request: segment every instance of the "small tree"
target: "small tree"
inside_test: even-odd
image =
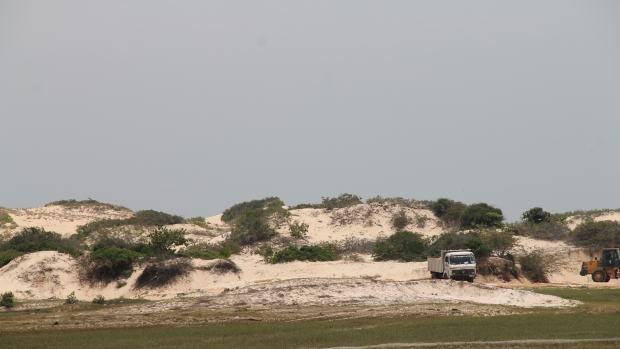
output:
[[[536,224],[547,222],[551,222],[551,214],[545,211],[540,207],[534,207],[523,213],[521,217],[523,221]]]
[[[510,231],[502,229],[500,230],[493,229],[489,229],[480,233],[480,237],[492,250],[495,255],[503,259],[511,249],[515,246],[516,242],[515,238]]]
[[[534,250],[529,252],[520,254],[517,258],[523,273],[531,282],[540,283],[549,283],[548,276],[555,268],[557,264],[554,256],[547,254],[541,250]]]
[[[149,239],[149,244],[153,250],[157,254],[163,254],[168,252],[172,252],[173,247],[184,245],[188,244],[188,240],[184,236],[186,232],[185,229],[168,229],[162,225],[159,225],[147,235]]]
[[[465,246],[470,249],[474,254],[476,258],[480,258],[489,257],[493,251],[492,250],[492,249],[485,241],[478,237],[475,237],[466,243]]]
[[[267,240],[276,234],[275,230],[269,226],[267,217],[263,210],[259,210],[247,211],[243,216],[239,217],[235,224],[235,228],[232,229],[230,239],[240,245],[246,245]]]
[[[500,227],[501,223],[504,219],[501,209],[492,206],[485,203],[478,203],[467,206],[462,213],[461,218],[461,228],[465,229],[469,229],[477,227]]]
[[[14,307],[14,295],[13,293],[9,291],[10,292],[6,292],[1,295],[0,306],[4,306],[6,308],[10,308]]]
[[[375,261],[391,260],[414,261],[423,260],[423,253],[428,244],[428,240],[420,234],[407,231],[400,231],[392,235],[386,239],[378,242],[373,249],[372,254]]]
[[[74,304],[78,302],[78,300],[75,294],[75,292],[70,292],[72,293],[68,295],[65,303],[68,304]]]
[[[99,295],[93,299],[92,303],[101,305],[105,304],[105,298],[101,295]]]
[[[309,228],[309,224],[305,223],[300,223],[300,222],[296,220],[291,224],[289,226],[290,235],[295,238],[300,239],[304,239],[306,236]]]

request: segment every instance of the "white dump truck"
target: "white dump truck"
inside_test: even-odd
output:
[[[430,271],[432,278],[441,279],[450,279],[467,280],[468,282],[472,282],[476,276],[476,266],[474,254],[469,250],[443,250],[440,257],[428,257],[428,271]]]

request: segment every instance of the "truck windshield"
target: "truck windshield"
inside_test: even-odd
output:
[[[449,264],[453,265],[468,264],[473,264],[474,262],[474,257],[471,255],[454,255],[449,257]]]

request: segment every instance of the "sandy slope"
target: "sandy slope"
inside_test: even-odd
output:
[[[12,209],[8,211],[11,216],[20,229],[24,227],[42,227],[48,231],[53,231],[66,237],[76,232],[77,227],[98,219],[111,218],[124,219],[132,216],[133,212],[130,211],[105,209],[88,207],[72,208],[54,205],[46,207],[19,209]]]
[[[620,221],[620,212],[615,212],[611,211],[609,212],[601,215],[594,218],[593,220],[596,221],[603,221],[607,220],[614,221]],[[568,223],[568,227],[572,230],[573,229],[578,225],[583,222],[583,221],[584,220],[571,217],[567,218]]]
[[[73,291],[80,300],[89,300],[100,294],[109,299],[121,297],[132,298],[140,297],[152,299],[170,298],[180,296],[203,296],[233,289],[214,300],[218,304],[232,304],[236,302],[245,302],[249,304],[285,302],[284,293],[288,302],[303,305],[321,305],[343,303],[351,303],[372,305],[402,303],[457,302],[463,301],[490,304],[503,304],[523,307],[544,306],[572,306],[571,302],[555,297],[536,294],[530,292],[445,280],[401,281],[425,274],[421,263],[355,263],[335,262],[321,263],[299,262],[276,265],[262,265],[249,259],[237,261],[244,270],[238,275],[233,274],[217,275],[205,270],[196,270],[188,277],[168,287],[155,290],[135,290],[134,285],[141,268],[137,269],[125,287],[117,288],[115,283],[102,287],[88,287],[78,281],[76,260],[67,255],[48,251],[34,253],[18,258],[0,270],[0,292],[13,291],[18,299],[65,298]],[[364,272],[384,272],[380,279],[360,278]],[[209,265],[214,261],[194,261],[197,267]],[[326,278],[324,274],[331,274],[333,278]],[[337,270],[338,274],[331,272]]]

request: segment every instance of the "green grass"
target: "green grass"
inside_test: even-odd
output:
[[[551,287],[547,288],[539,288],[531,290],[538,293],[556,296],[568,299],[577,300],[589,305],[611,305],[616,306],[620,305],[620,289],[616,288],[610,289],[592,289],[584,287],[576,288],[562,288]]]
[[[61,325],[32,332],[3,332],[0,326],[0,345],[3,349],[22,348],[111,348],[128,347],[133,349],[184,348],[323,348],[341,346],[360,346],[387,343],[446,343],[445,347],[450,347],[449,342],[500,341],[537,339],[600,339],[620,337],[617,332],[620,327],[620,289],[599,289],[550,287],[533,290],[537,292],[582,301],[584,305],[575,309],[535,309],[523,314],[499,316],[447,316],[435,317],[408,316],[392,318],[367,318],[327,321],[277,322],[248,322],[212,324],[202,326],[126,328],[85,330],[63,330]],[[614,348],[620,346],[618,342],[546,344],[487,344],[458,346],[462,348],[592,348]],[[79,304],[56,307],[52,312],[80,309],[80,314],[87,308],[102,309],[91,305]],[[7,318],[16,314],[4,313],[0,318]],[[587,309],[606,309],[602,312],[591,312]],[[113,307],[123,307],[118,299]]]
[[[489,317],[467,317],[459,316],[431,317],[373,318],[333,321],[314,321],[291,323],[237,323],[184,327],[157,327],[151,328],[54,331],[19,333],[0,333],[0,340],[3,348],[108,348],[129,347],[133,349],[180,348],[318,348],[338,346],[358,346],[385,343],[480,341],[545,339],[615,338],[620,324],[620,317],[616,314],[559,314],[544,313]]]

